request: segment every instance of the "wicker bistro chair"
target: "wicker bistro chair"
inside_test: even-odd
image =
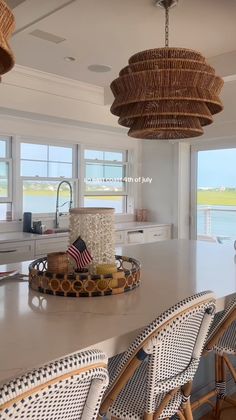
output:
[[[236,355],[236,297],[233,297],[222,312],[217,313],[211,326],[204,350],[205,355],[212,351],[215,353],[215,389],[206,394],[198,400],[192,403],[192,409],[193,411],[208,402],[215,410],[215,417],[220,418],[223,400],[235,406],[236,406],[236,401],[228,396],[226,392],[226,366],[236,383],[236,371],[228,357],[228,355]],[[216,402],[215,406],[211,401],[211,398],[216,396]]]
[[[198,366],[200,357],[213,316],[215,305],[215,300],[212,292],[203,292],[178,303],[162,314],[143,330],[126,352],[110,359],[108,367],[110,378],[109,387],[100,409],[100,419],[106,414],[108,418],[115,419],[136,420],[141,419],[150,420],[169,418],[177,414],[180,419],[192,419],[191,409],[189,400],[191,391],[191,383]]]
[[[103,395],[108,384],[107,360],[105,354],[96,350],[92,350],[75,354],[56,361],[23,375],[4,385],[0,390],[0,420],[7,420],[89,420],[96,419],[101,401]]]

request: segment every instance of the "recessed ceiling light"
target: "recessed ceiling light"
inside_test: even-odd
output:
[[[64,60],[67,62],[72,62],[76,61],[76,58],[72,56],[68,56],[64,57]]]
[[[102,73],[111,71],[111,67],[106,65],[94,64],[88,66],[88,69],[93,72]]]

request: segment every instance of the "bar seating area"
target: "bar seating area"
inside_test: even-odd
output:
[[[155,247],[157,251],[150,255],[150,247],[136,247],[135,258],[143,260],[143,279],[146,289],[141,286],[127,293],[114,296],[83,298],[71,298],[58,296],[40,295],[32,289],[28,289],[28,281],[23,279],[18,283],[21,301],[23,325],[19,317],[19,311],[8,313],[13,323],[12,333],[5,336],[5,343],[2,347],[7,368],[0,370],[0,419],[65,420],[83,419],[144,420],[174,419],[189,420],[200,418],[197,411],[209,400],[214,418],[221,419],[224,412],[223,401],[236,405],[230,394],[226,394],[225,366],[227,366],[235,380],[235,373],[227,354],[235,354],[235,337],[236,297],[230,295],[223,300],[218,298],[224,290],[215,288],[216,292],[202,291],[183,298],[175,303],[179,285],[178,275],[182,277],[182,270],[176,271],[174,255],[181,250],[185,262],[187,253],[193,257],[195,250],[204,250],[203,258],[208,254],[208,264],[215,260],[216,253],[211,254],[215,244],[182,241],[169,241]],[[207,364],[207,354],[216,353],[216,388],[196,401],[192,390],[201,359]],[[21,324],[33,341],[38,335],[34,325],[41,325],[40,330],[44,332],[44,347],[40,344],[29,352],[24,342],[18,342],[18,352],[13,349],[15,357],[15,365],[22,374],[14,374],[9,350],[9,340],[22,336]],[[16,298],[15,279],[1,282],[1,288],[12,301]],[[112,311],[119,323],[108,323],[104,330],[104,304],[107,305],[106,311]],[[158,284],[154,270],[148,278],[148,268],[154,256],[159,267]],[[140,329],[142,311],[153,320]],[[192,278],[188,277],[182,279],[184,296]],[[62,331],[67,337],[64,349],[58,348],[57,341],[62,344]],[[222,262],[222,271],[229,265],[229,256],[225,249],[225,266]],[[162,288],[161,278],[166,287],[172,289],[173,297]],[[60,350],[69,355],[58,359],[56,352]],[[164,300],[164,296],[174,303],[167,309]],[[162,290],[164,294],[156,307],[156,297]],[[221,273],[218,269],[214,278],[219,286],[217,275],[221,278]],[[87,313],[87,302],[90,302],[92,313]],[[33,368],[22,368],[27,360]],[[204,279],[205,272],[199,272],[199,281]],[[169,253],[168,264],[164,260],[163,255]],[[53,360],[48,363],[40,363],[43,359]],[[173,283],[173,271],[178,281]],[[147,313],[147,301],[152,312]],[[101,342],[102,333],[108,338]],[[134,313],[134,298],[137,303]],[[73,348],[78,348],[78,352],[73,352]],[[96,317],[98,323],[93,327]],[[158,311],[157,317],[151,316]],[[13,307],[9,299],[8,306]],[[232,281],[235,276],[232,270]],[[118,325],[123,322],[122,329]],[[137,321],[131,327],[133,320]],[[22,264],[21,271],[25,271]],[[127,309],[122,308],[123,303]]]
[[[219,329],[227,334],[230,321],[235,314],[235,300],[212,322],[215,311],[215,298],[213,292],[203,292],[183,300],[167,310],[142,331],[131,345],[127,351],[110,359],[107,371],[107,359],[104,353],[95,350],[79,353],[57,361],[30,372],[3,385],[0,390],[0,419],[23,419],[28,418],[43,420],[48,418],[55,419],[70,419],[79,418],[83,420],[96,419],[99,411],[99,418],[124,419],[142,419],[147,420],[168,419],[174,416],[182,420],[191,420],[193,416],[190,402],[192,383],[197,370],[204,345],[207,338],[206,350],[212,347],[218,337],[216,347],[218,351],[224,341],[219,341]],[[222,398],[222,377],[217,377],[216,387],[221,391],[217,395],[216,412],[219,413],[219,402]],[[207,337],[211,325],[210,333]],[[108,377],[110,381],[108,386]]]
[[[0,420],[21,419],[44,420],[48,419],[69,420],[77,419],[86,420],[104,419],[121,420],[154,420],[169,419],[192,420],[194,411],[207,402],[213,408],[214,418],[221,419],[223,400],[236,407],[236,401],[226,394],[226,366],[236,382],[235,369],[226,354],[235,355],[236,319],[236,298],[230,299],[224,310],[215,314],[215,298],[214,293],[206,291],[180,301],[159,316],[140,333],[126,351],[108,359],[101,350],[88,350],[55,361],[28,372],[0,386]],[[203,357],[213,350],[215,354],[215,388],[198,400],[191,403],[192,384],[203,352]]]

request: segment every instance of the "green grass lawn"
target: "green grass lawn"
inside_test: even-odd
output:
[[[200,205],[209,205],[230,206],[236,206],[236,190],[232,190],[232,191],[228,190],[224,191],[212,190],[198,190],[197,195],[197,204]]]

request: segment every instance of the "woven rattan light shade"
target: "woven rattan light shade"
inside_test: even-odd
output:
[[[203,134],[202,127],[213,122],[212,115],[222,111],[223,107],[219,97],[223,84],[223,79],[215,75],[215,70],[207,64],[205,58],[198,52],[189,49],[164,47],[141,52],[134,55],[129,59],[129,65],[120,71],[119,77],[111,83],[111,89],[114,95],[115,99],[111,107],[111,112],[119,117],[119,124],[130,128],[128,136],[144,139],[177,139],[195,137]]]
[[[15,63],[14,55],[8,43],[9,39],[11,36],[15,28],[15,19],[13,13],[3,0],[0,0],[0,75],[4,74],[10,70],[11,70]]]

